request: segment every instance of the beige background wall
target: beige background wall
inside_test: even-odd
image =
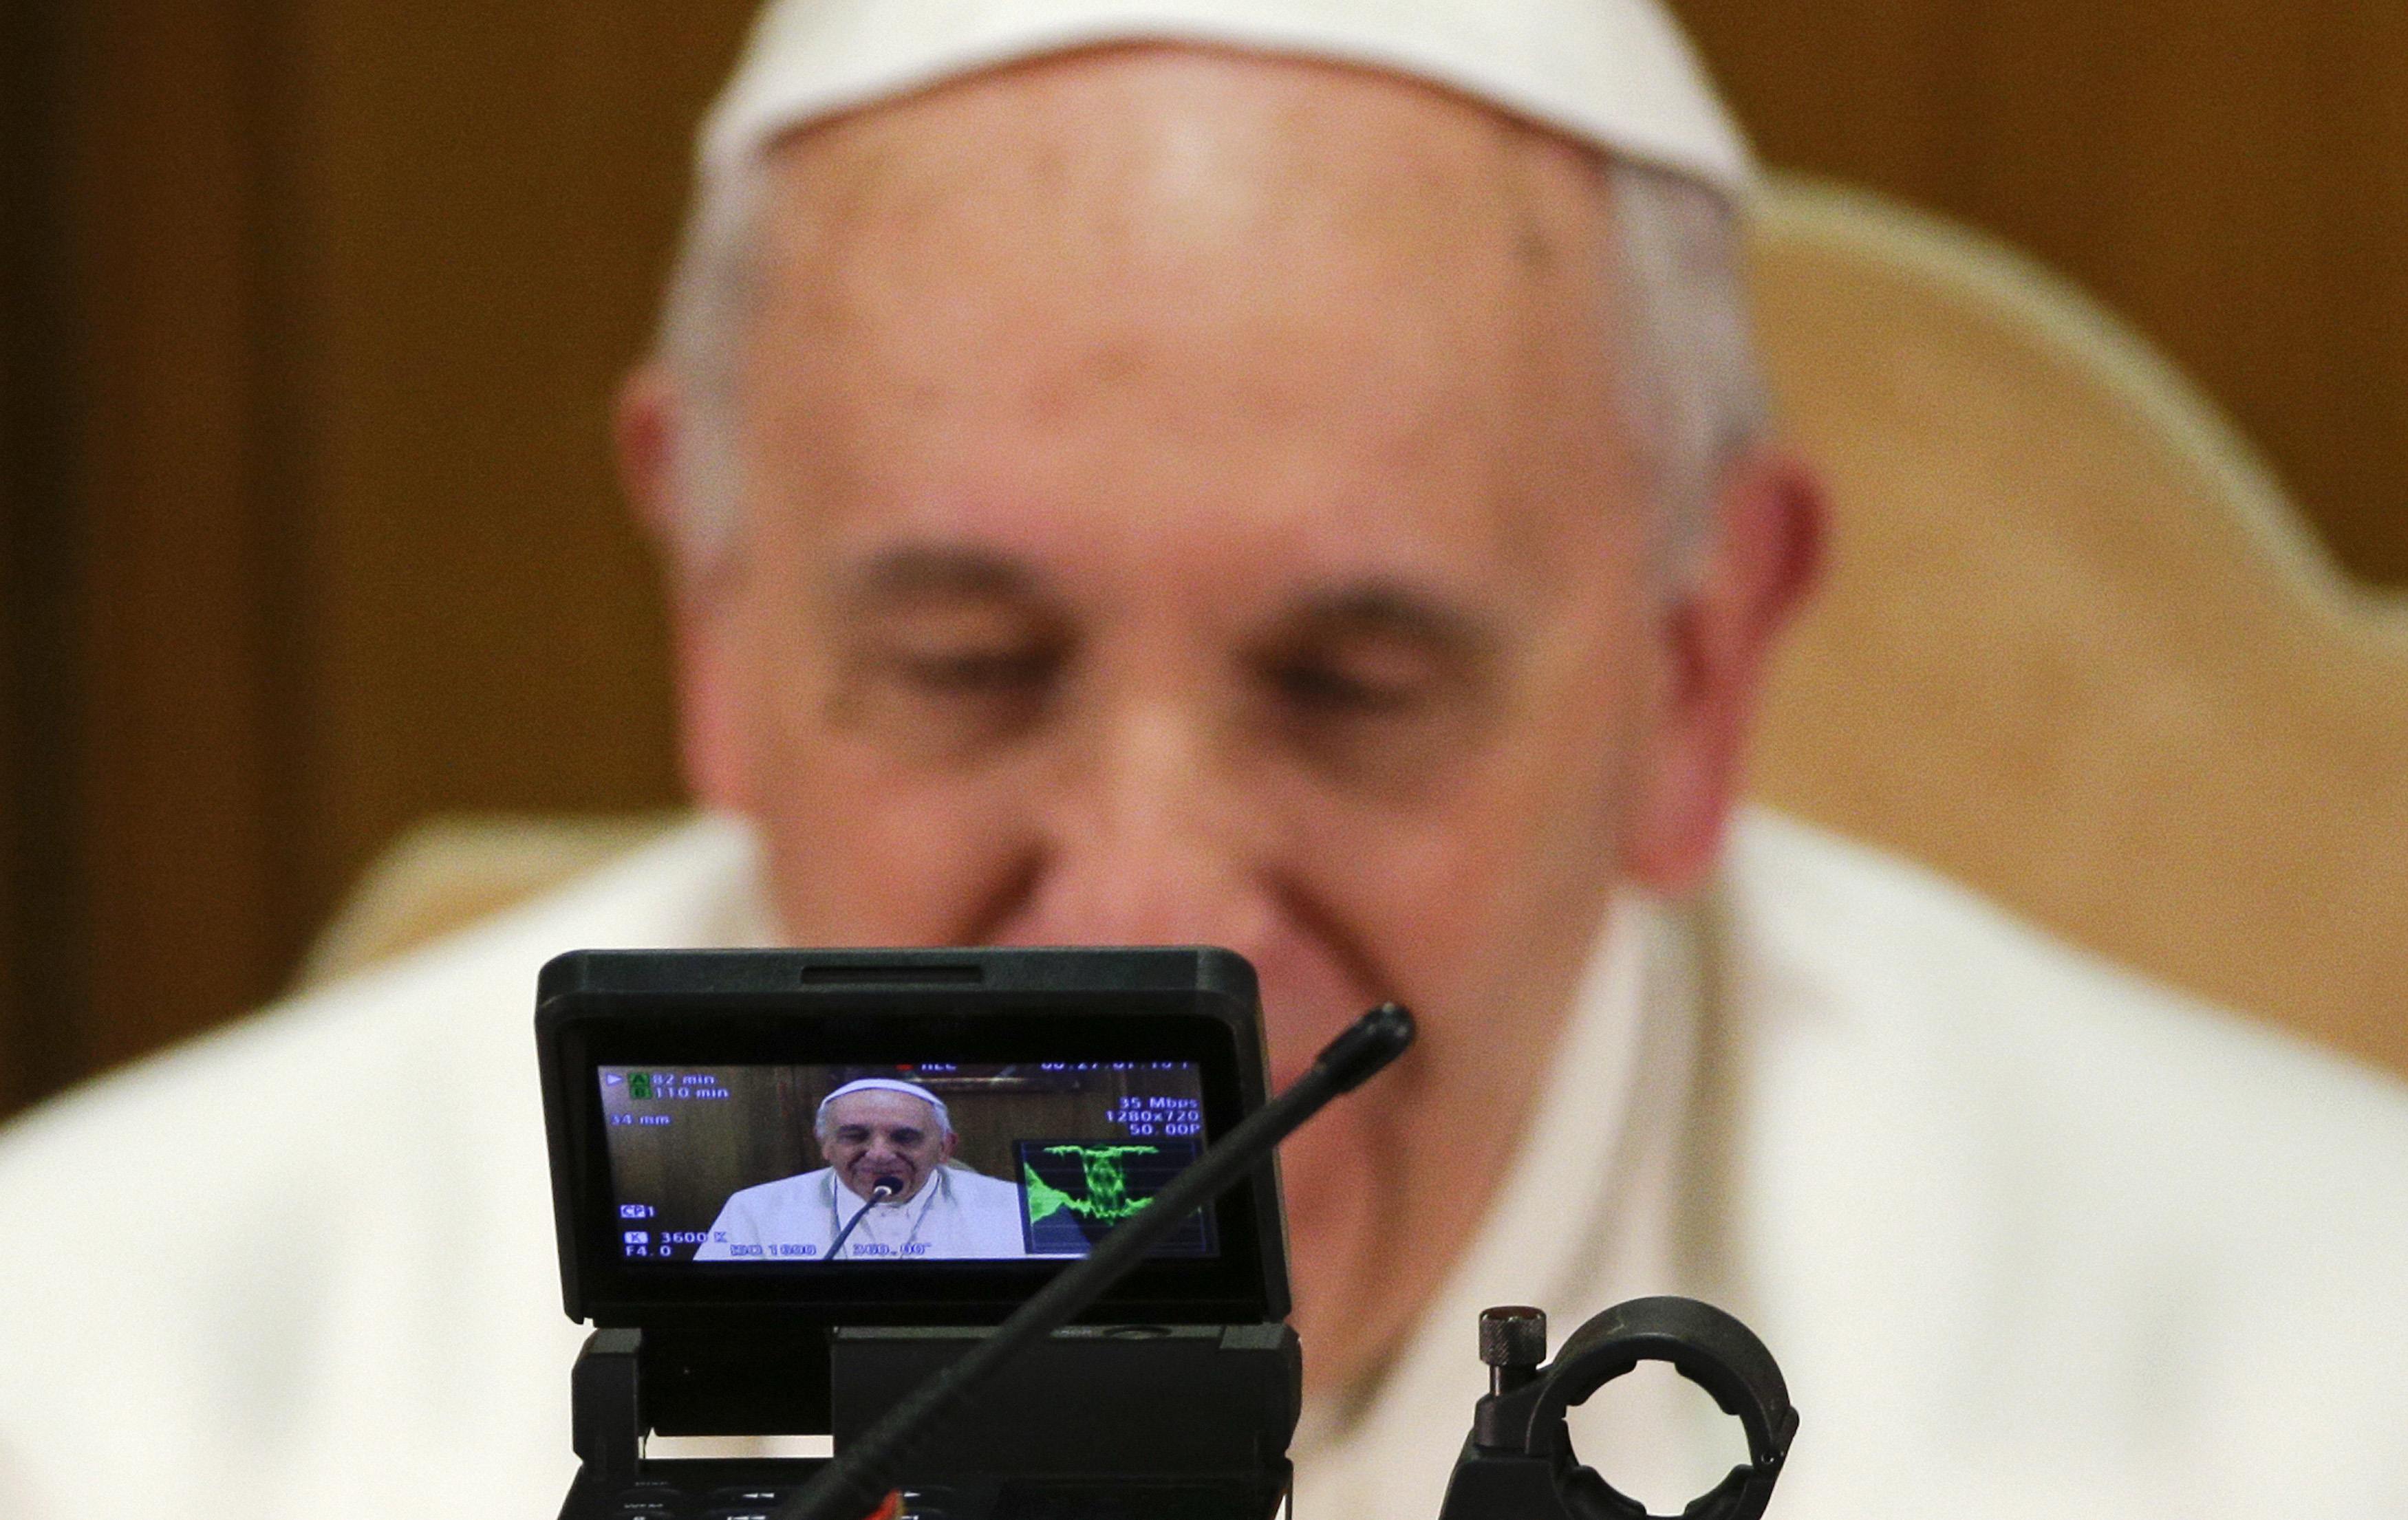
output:
[[[7,508],[0,576],[0,1112],[269,997],[341,887],[394,831],[435,809],[645,807],[676,795],[657,607],[607,472],[606,404],[617,372],[640,343],[683,190],[686,132],[731,54],[749,7],[737,1],[16,0],[0,33],[0,480]],[[2075,276],[2196,372],[2266,450],[2346,562],[2372,580],[2408,584],[2408,7],[2370,0],[1680,0],[1770,160],[1873,185],[2002,234]]]

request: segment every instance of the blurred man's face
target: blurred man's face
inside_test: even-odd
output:
[[[852,1192],[867,1200],[882,1178],[895,1180],[900,1186],[889,1202],[901,1203],[915,1198],[932,1172],[950,1158],[955,1142],[928,1103],[909,1094],[882,1090],[864,1090],[834,1099],[820,1116],[822,1156]]]
[[[689,767],[705,797],[760,821],[777,910],[801,944],[1206,943],[1236,948],[1259,969],[1281,1080],[1371,1001],[1394,996],[1420,1013],[1424,1037],[1401,1070],[1308,1129],[1284,1155],[1308,1367],[1317,1382],[1361,1371],[1410,1320],[1509,1162],[1549,1047],[1621,876],[1677,887],[1712,853],[1736,721],[1698,676],[1725,652],[1649,574],[1656,515],[1620,416],[1621,313],[1600,272],[1611,218],[1593,164],[1576,149],[1430,90],[1340,69],[1170,50],[1082,56],[973,80],[842,121],[786,144],[739,392],[745,547],[722,577],[688,592],[681,619]],[[655,422],[637,391],[634,453]]]

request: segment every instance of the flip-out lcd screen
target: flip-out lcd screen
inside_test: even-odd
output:
[[[1077,1257],[1156,1193],[1205,1146],[1203,1072],[1189,1060],[1122,1060],[994,1063],[602,1065],[595,1068],[622,1261],[639,1271],[678,1271],[710,1262],[774,1266]],[[1210,1212],[1194,1215],[1154,1253],[1162,1257],[1212,1257],[1218,1250]]]

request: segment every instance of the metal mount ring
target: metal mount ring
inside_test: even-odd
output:
[[[1663,1360],[1711,1395],[1723,1411],[1742,1421],[1751,1459],[1683,1510],[1684,1520],[1757,1520],[1770,1499],[1799,1423],[1779,1368],[1764,1344],[1738,1319],[1710,1305],[1681,1297],[1631,1300],[1590,1319],[1566,1342],[1539,1379],[1543,1385],[1529,1408],[1528,1436],[1560,1428],[1565,1413],[1644,1360]],[[1646,1520],[1645,1507],[1616,1490],[1594,1470],[1574,1461],[1568,1464],[1559,1487],[1566,1509],[1584,1520]]]

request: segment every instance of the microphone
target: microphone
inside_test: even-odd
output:
[[[831,1243],[824,1259],[835,1260],[842,1245],[867,1215],[871,1205],[882,1203],[901,1193],[904,1188],[904,1180],[897,1176],[887,1174],[875,1178],[868,1200],[848,1219]]]
[[[893,1488],[896,1475],[931,1433],[970,1402],[981,1385],[1005,1362],[1076,1316],[1139,1264],[1147,1250],[1271,1156],[1278,1144],[1339,1095],[1349,1092],[1394,1060],[1414,1040],[1414,1022],[1408,1009],[1390,1001],[1369,1011],[1323,1050],[1306,1074],[1217,1141],[1141,1208],[1111,1229],[1085,1257],[1063,1271],[1005,1319],[994,1332],[908,1395],[771,1514],[771,1520],[856,1520],[878,1511]]]

